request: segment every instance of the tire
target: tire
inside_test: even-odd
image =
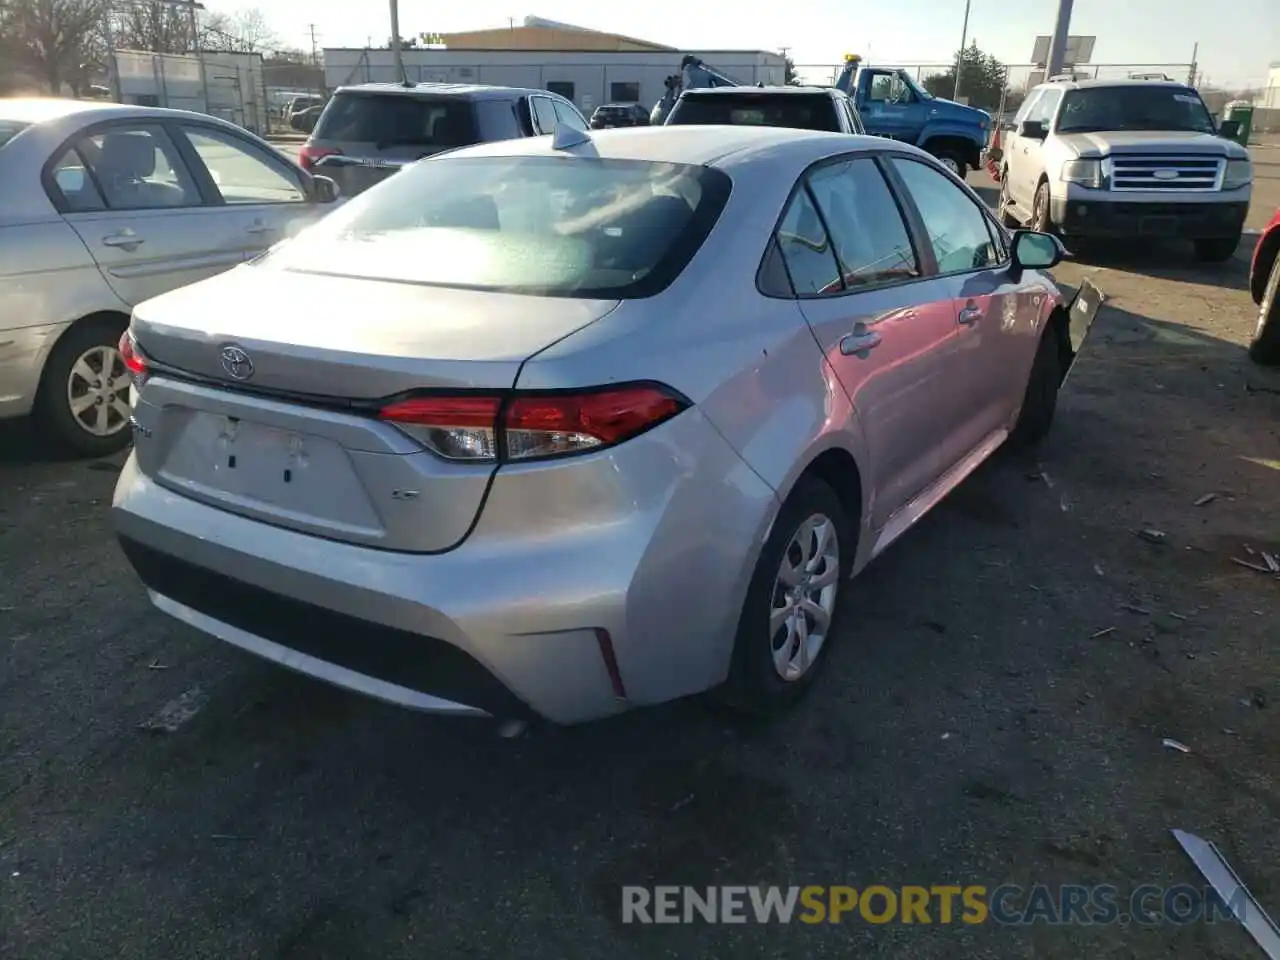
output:
[[[61,452],[87,458],[101,457],[123,450],[131,440],[128,401],[129,377],[118,352],[118,341],[126,326],[125,320],[96,319],[81,321],[66,332],[53,348],[44,368],[33,412],[39,434]],[[73,397],[96,396],[98,401],[78,414],[72,407]],[[109,367],[107,378],[89,376],[101,373],[103,366]],[[94,432],[93,424],[100,424],[98,432]]]
[[[760,717],[773,717],[791,706],[808,691],[825,662],[838,626],[839,591],[845,581],[856,547],[856,526],[848,519],[840,499],[826,482],[810,477],[801,480],[781,509],[758,560],[739,621],[729,679],[717,693],[720,700],[738,712]],[[834,557],[829,550],[815,567],[810,592],[817,590],[816,605],[828,614],[827,626],[816,644],[811,624],[819,625],[821,621],[808,613],[801,614],[805,626],[807,661],[799,655],[802,647],[791,627],[795,613],[774,632],[769,629],[773,611],[787,605],[779,577],[785,559],[792,563],[803,558],[797,543],[804,540],[807,527],[811,538],[815,521],[829,530],[830,539],[809,540],[814,544],[834,543]]]
[[[1033,362],[1021,410],[1010,436],[1010,443],[1014,448],[1023,449],[1036,445],[1048,435],[1053,422],[1060,385],[1063,379],[1062,362],[1055,321],[1051,320],[1042,333]]]
[[[1053,231],[1053,226],[1050,215],[1050,189],[1047,181],[1041,181],[1036,190],[1032,215],[1028,225],[1029,229],[1041,232],[1049,233]]]
[[[1199,239],[1194,241],[1195,254],[1198,260],[1205,262],[1220,263],[1230,260],[1241,243],[1241,234],[1231,238],[1219,238]]]
[[[968,167],[965,158],[960,152],[946,148],[935,151],[931,151],[936,158],[955,173],[962,181],[966,176]]]
[[[996,214],[1001,224],[1010,229],[1018,229],[1023,225],[1009,210],[1010,200],[1008,185],[1008,172],[1006,167],[1001,174],[1001,182]]]
[[[1280,365],[1280,256],[1277,256],[1272,265],[1262,299],[1256,328],[1248,349],[1249,358],[1260,365],[1271,366]]]

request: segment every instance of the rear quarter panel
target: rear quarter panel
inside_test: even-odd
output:
[[[1251,259],[1250,290],[1254,303],[1261,304],[1271,269],[1280,250],[1280,210],[1278,210],[1264,229],[1256,244]]]
[[[113,311],[128,314],[128,309],[104,281],[93,259],[74,231],[60,218],[0,225],[0,337],[0,416],[22,415],[29,410],[46,359],[56,340],[74,321],[96,312]]]

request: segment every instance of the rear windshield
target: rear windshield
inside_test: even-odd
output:
[[[667,124],[710,124],[757,125],[841,132],[834,102],[827,94],[738,94],[716,93],[703,96],[685,96],[678,99]]]
[[[23,122],[0,119],[0,147],[2,147],[10,140],[30,124]]]
[[[1200,97],[1190,88],[1134,85],[1121,87],[1080,88],[1067,92],[1058,115],[1056,133],[1076,133],[1110,131],[1175,131],[1215,133],[1213,122]]]
[[[319,120],[314,132],[316,139],[373,143],[378,150],[400,145],[405,146],[447,148],[472,144],[479,141],[471,103],[461,98],[415,96],[417,95],[338,92],[333,98]]]
[[[612,299],[651,296],[668,286],[690,261],[712,229],[729,196],[731,184],[726,173],[706,167],[655,162],[573,157],[445,157],[417,162],[355,198],[256,262],[263,267],[395,281],[551,296]]]

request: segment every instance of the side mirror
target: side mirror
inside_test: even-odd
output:
[[[1043,140],[1047,138],[1047,130],[1044,123],[1039,121],[1024,121],[1019,129],[1019,135],[1030,139]]]
[[[1061,242],[1056,237],[1049,234],[1026,230],[1016,230],[1013,235],[1011,249],[1013,263],[1016,267],[1026,269],[1049,269],[1062,262],[1066,255],[1066,251]]]
[[[1232,120],[1225,120],[1219,126],[1218,133],[1221,137],[1234,140],[1239,135],[1240,125],[1238,121]]]
[[[336,202],[342,192],[336,181],[326,176],[316,175],[312,181],[314,201],[318,203],[327,204]]]

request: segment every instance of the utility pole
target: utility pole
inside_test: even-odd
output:
[[[964,14],[959,54],[957,59],[955,81],[952,100],[958,100],[960,94],[962,74],[967,36],[967,28],[970,12],[970,6],[971,0],[966,0]]]
[[[311,61],[313,66],[318,65],[318,51],[316,31],[316,24],[312,23],[308,25],[310,37],[311,47]]]
[[[1188,80],[1187,82],[1188,86],[1196,86],[1196,76],[1198,68],[1197,59],[1198,61],[1198,41],[1193,45],[1193,50],[1189,72]]]
[[[1045,66],[1045,80],[1062,73],[1067,45],[1073,4],[1073,0],[1059,0],[1057,16],[1055,27],[1051,40],[1047,62]]]

